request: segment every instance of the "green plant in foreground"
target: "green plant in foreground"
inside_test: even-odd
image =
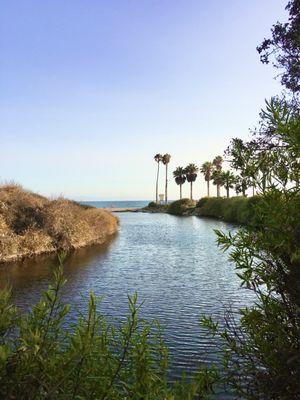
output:
[[[223,381],[239,398],[252,399],[288,400],[300,398],[300,194],[298,180],[300,165],[300,117],[298,112],[291,112],[288,104],[281,101],[271,100],[262,114],[261,130],[249,144],[253,152],[252,157],[254,167],[261,168],[261,160],[268,158],[268,180],[262,172],[254,171],[256,178],[260,176],[262,181],[256,181],[262,192],[258,199],[251,198],[252,206],[253,222],[233,233],[225,234],[217,230],[218,243],[223,250],[230,250],[230,259],[234,264],[242,286],[253,292],[256,297],[254,305],[240,310],[240,318],[230,311],[225,318],[226,330],[220,330],[217,323],[210,318],[204,317],[201,321],[213,335],[221,336],[224,342],[223,353]],[[207,206],[208,200],[202,205]],[[245,205],[247,199],[243,199]]]
[[[163,342],[160,325],[139,319],[138,315],[140,308],[136,294],[128,298],[129,309],[126,322],[115,326],[108,324],[103,315],[97,312],[98,298],[90,292],[86,313],[78,315],[78,320],[66,329],[66,320],[71,306],[62,303],[61,296],[65,280],[61,266],[54,274],[54,281],[43,294],[40,301],[25,314],[21,314],[11,303],[11,291],[7,289],[0,291],[0,398],[11,399],[138,399],[204,399],[212,390],[217,377],[216,371],[203,368],[189,381],[182,380],[172,384],[168,382],[167,375],[169,365],[167,349]]]

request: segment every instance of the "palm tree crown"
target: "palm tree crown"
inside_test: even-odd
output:
[[[190,182],[190,198],[192,201],[193,197],[192,186],[194,181],[195,181],[197,177],[197,173],[199,169],[198,168],[195,164],[189,164],[185,169],[185,173],[187,181]]]
[[[163,156],[159,153],[154,156],[154,159],[157,163],[157,169],[156,186],[156,203],[158,203],[158,189],[159,173],[159,165],[162,160],[163,160]]]
[[[160,162],[162,161],[163,157],[162,155],[158,153],[158,155],[157,153],[154,157],[154,160],[159,163]]]
[[[173,171],[173,175],[175,179],[176,184],[180,186],[180,200],[182,197],[182,186],[185,182],[186,181],[185,170],[183,167],[177,167],[175,171]]]
[[[205,180],[207,181],[211,180],[211,177],[213,169],[213,163],[208,161],[204,163],[203,163],[200,169],[200,172],[203,173]]]
[[[213,164],[217,170],[221,170],[222,168],[223,158],[220,156],[216,156],[213,161]]]
[[[216,156],[213,161],[213,164],[215,168],[215,170],[213,174],[213,182],[217,187],[217,195],[219,198],[220,194],[220,187],[222,183],[221,180],[220,175],[222,168],[223,158],[220,156]]]
[[[216,169],[212,172],[212,176],[213,184],[217,186],[217,197],[221,196],[220,195],[220,188],[222,184],[222,180],[221,175],[222,174],[221,170],[219,170]]]
[[[221,178],[222,184],[225,188],[227,193],[227,197],[229,197],[229,189],[234,187],[234,185],[236,182],[236,178],[234,174],[232,172],[228,171],[224,172],[221,173]]]
[[[171,156],[171,155],[167,153],[162,156],[162,161],[164,165],[168,164],[170,162]]]
[[[213,167],[214,167],[212,162],[210,162],[206,161],[208,162],[203,163],[200,169],[200,172],[203,173],[205,180],[207,183],[207,195],[209,198],[210,193],[209,190],[210,186],[209,188],[210,181],[212,178]]]
[[[171,157],[171,155],[167,153],[163,155],[162,160],[162,161],[166,168],[165,188],[165,201],[167,204],[168,200],[168,165],[170,161]]]
[[[177,167],[173,172],[174,179],[175,178],[179,177],[181,178],[185,178],[183,179],[187,178],[185,176],[185,169],[182,167]]]
[[[186,176],[188,182],[193,182],[195,181],[197,177],[197,173],[199,169],[198,168],[196,165],[191,163],[185,168],[185,172]]]

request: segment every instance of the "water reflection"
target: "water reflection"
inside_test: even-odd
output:
[[[0,264],[0,289],[7,285],[12,286],[14,302],[20,306],[29,305],[38,299],[38,296],[48,285],[54,269],[60,264],[59,259],[57,254],[43,255],[33,258],[24,260],[20,262],[16,262],[5,264]],[[101,260],[104,260],[109,250],[111,245],[119,234],[112,235],[104,244],[90,246],[72,251],[67,255],[62,255],[64,259],[64,272],[67,280],[73,281],[77,279],[76,277],[79,273],[79,279],[84,279],[84,271],[92,264],[96,262],[101,264]]]
[[[227,255],[218,250],[214,229],[229,230],[235,228],[222,222],[194,217],[183,218],[162,214],[120,213],[120,233],[103,246],[94,246],[76,251],[67,258],[65,265],[65,272],[68,280],[65,289],[65,299],[75,308],[82,310],[85,306],[84,299],[91,289],[98,295],[104,295],[100,310],[110,318],[123,318],[127,308],[127,295],[137,291],[141,300],[146,300],[142,309],[142,316],[149,319],[158,318],[163,326],[166,341],[171,351],[173,375],[177,376],[185,369],[195,369],[200,361],[215,361],[217,356],[216,348],[209,340],[199,325],[199,314],[211,314],[222,321],[224,310],[229,304],[235,309],[252,301],[250,292],[239,288],[239,282],[232,266],[227,259]],[[49,257],[6,266],[0,269],[0,280],[2,285],[6,281],[10,282],[14,289],[14,300],[19,305],[27,307],[38,299],[41,290],[47,286],[53,267],[56,263],[55,257]]]

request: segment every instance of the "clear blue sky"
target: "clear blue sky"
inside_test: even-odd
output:
[[[155,171],[154,154],[167,152],[172,155],[170,171],[191,162],[200,164],[223,152],[232,136],[247,137],[250,128],[255,126],[264,100],[280,91],[279,83],[274,80],[275,70],[260,64],[255,48],[269,34],[272,23],[286,19],[285,2],[281,0],[175,0],[25,0],[0,0],[0,179],[16,181],[31,189],[47,195],[63,194],[68,197],[79,199],[152,199],[155,193]],[[195,197],[205,193],[205,184],[202,178],[195,183]],[[170,198],[178,198],[178,189],[170,174]],[[188,195],[188,185],[183,189]]]

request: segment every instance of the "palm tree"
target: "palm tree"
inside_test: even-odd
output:
[[[165,166],[166,166],[166,170],[165,187],[165,201],[167,204],[168,200],[168,165],[170,161],[171,157],[171,155],[169,154],[164,154],[162,158],[162,161]]]
[[[220,156],[216,156],[213,161],[213,164],[215,168],[215,174],[214,183],[217,187],[217,197],[221,196],[220,195],[220,185],[221,187],[220,178],[220,173],[222,169],[223,158]]]
[[[222,180],[221,176],[222,172],[221,170],[214,169],[216,170],[213,170],[212,175],[213,184],[217,186],[217,197],[220,197],[220,188],[222,185]]]
[[[207,161],[208,162],[203,163],[200,170],[204,175],[205,180],[207,183],[207,195],[209,198],[210,194],[210,180],[212,179],[213,165],[212,163]]]
[[[160,162],[161,162],[163,158],[161,154],[160,155],[159,153],[154,156],[154,159],[157,163],[157,170],[156,187],[156,203],[158,203],[158,188],[159,176],[159,172]]]
[[[223,158],[220,156],[216,156],[213,161],[213,165],[217,168],[215,169],[221,170],[222,168]]]
[[[221,175],[222,185],[225,187],[227,195],[227,198],[229,198],[229,189],[234,187],[234,185],[236,182],[236,178],[234,174],[232,172],[228,171],[224,172],[221,173]]]
[[[185,169],[185,173],[187,181],[190,182],[190,199],[193,200],[193,190],[192,192],[193,187],[193,183],[196,179],[197,177],[198,167],[194,164],[189,164]]]
[[[175,171],[174,170],[173,175],[175,179],[176,185],[177,183],[180,187],[180,199],[182,199],[182,185],[185,183],[186,179],[185,173],[185,169],[181,167],[177,167]]]

